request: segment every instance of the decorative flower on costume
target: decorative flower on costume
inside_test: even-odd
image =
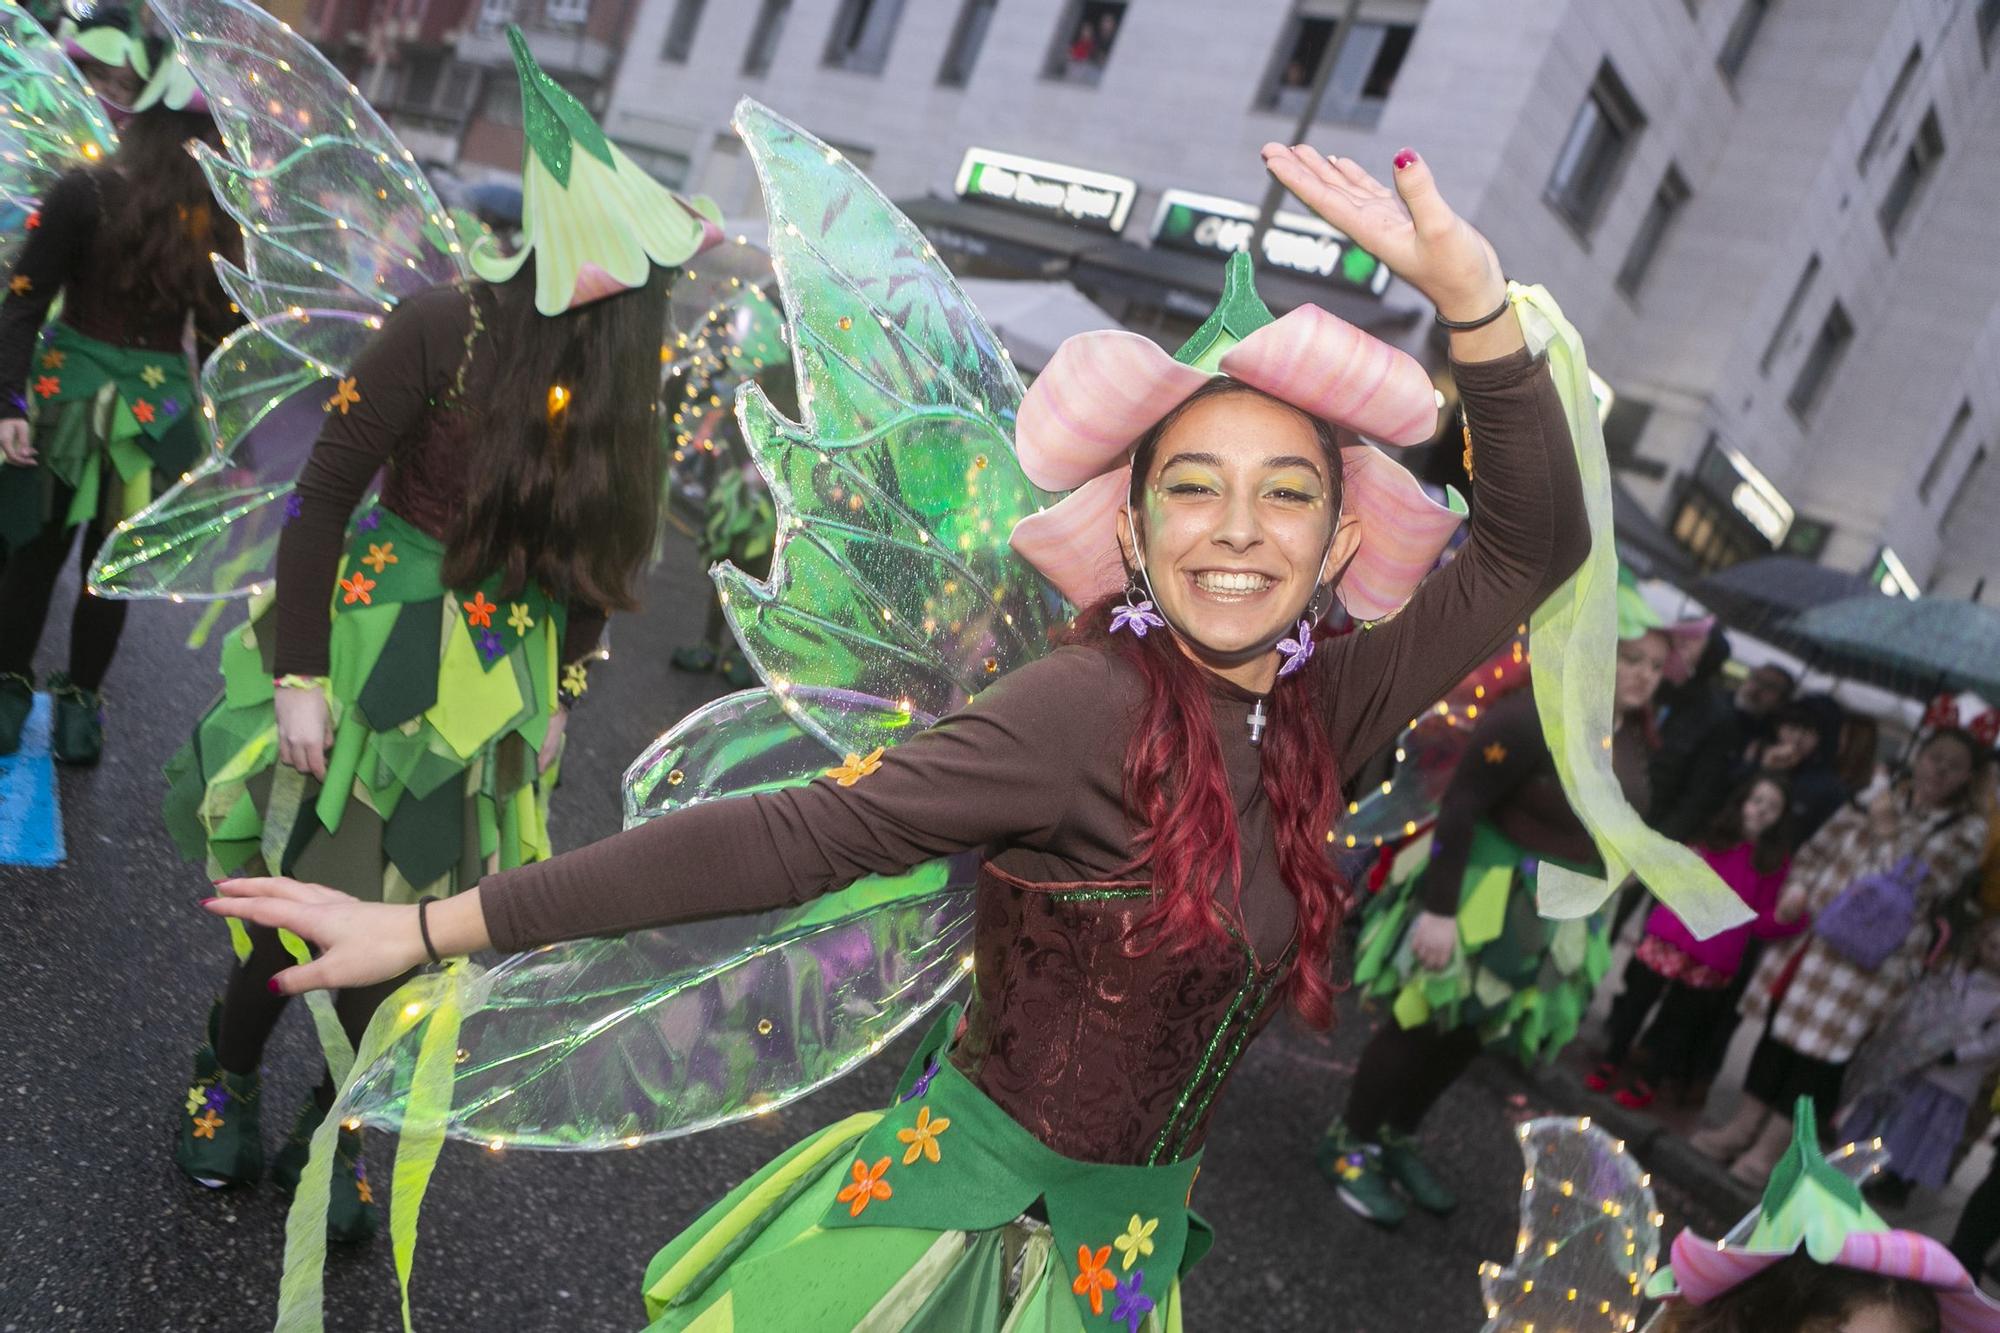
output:
[[[930,1108],[926,1105],[920,1108],[915,1126],[897,1131],[897,1139],[908,1146],[903,1159],[903,1165],[911,1165],[921,1156],[933,1163],[940,1162],[940,1151],[936,1139],[950,1127],[951,1121],[947,1118],[932,1119]]]
[[[194,1117],[206,1102],[205,1090],[202,1085],[196,1084],[189,1088],[185,1107],[187,1115]]]
[[[357,602],[366,605],[373,603],[369,593],[378,584],[363,574],[358,572],[348,578],[340,579],[339,586],[343,589],[344,595],[343,600],[344,604],[353,604]]]
[[[32,281],[27,275],[16,274],[10,281],[9,287],[12,294],[18,296],[24,296],[30,293],[33,287]]]
[[[37,378],[35,385],[35,392],[46,399],[60,391],[60,379],[55,376],[44,375]]]
[[[901,1101],[907,1101],[928,1095],[929,1089],[939,1070],[939,1064],[935,1057],[931,1057],[928,1061],[925,1069],[913,1083],[910,1089],[902,1095]]]
[[[287,496],[283,510],[282,524],[287,525],[301,515],[303,507],[303,501],[301,496],[294,492]]]
[[[66,353],[59,349],[51,349],[42,356],[40,362],[43,368],[54,370],[62,368],[66,360]]]
[[[844,763],[838,767],[825,770],[825,775],[834,778],[839,786],[851,787],[861,778],[872,774],[880,768],[885,747],[878,747],[866,756],[850,753],[846,755]]]
[[[583,663],[579,661],[570,663],[564,669],[562,683],[562,688],[571,695],[580,697],[588,691],[588,673]]]
[[[510,606],[508,625],[518,635],[525,635],[536,623],[526,604],[514,603]]]
[[[226,1122],[211,1107],[193,1121],[193,1137],[215,1139],[215,1130]]]
[[[1496,765],[1505,761],[1508,753],[1504,745],[1496,741],[1487,745],[1482,752],[1485,762]]]
[[[327,399],[323,406],[323,410],[330,413],[337,410],[343,416],[347,415],[351,407],[359,403],[358,381],[353,376],[339,379],[335,394]]]
[[[366,532],[377,530],[381,523],[381,511],[377,509],[370,509],[357,523],[358,530]]]
[[[1148,1314],[1154,1310],[1156,1304],[1143,1293],[1144,1269],[1133,1271],[1116,1289],[1116,1297],[1111,1317],[1126,1324],[1127,1333],[1137,1333],[1140,1325]]]
[[[357,1196],[360,1202],[365,1205],[373,1203],[373,1191],[366,1177],[364,1165],[356,1161],[355,1168],[355,1175]]]
[[[471,627],[490,628],[492,615],[498,608],[497,604],[487,600],[483,591],[476,591],[474,600],[462,602],[468,623]]]
[[[492,283],[506,282],[534,255],[537,308],[544,316],[556,314],[646,283],[653,265],[676,267],[721,239],[720,214],[709,200],[683,201],[654,181],[609,140],[577,99],[539,69],[519,29],[511,24],[506,30],[521,88],[525,155],[522,184],[522,232],[518,249],[504,256],[490,236],[476,243],[468,259],[475,273]]]
[[[1103,1314],[1103,1293],[1117,1287],[1117,1278],[1107,1269],[1112,1249],[1109,1245],[1102,1246],[1093,1252],[1087,1245],[1079,1245],[1077,1261],[1078,1273],[1072,1284],[1073,1293],[1087,1297],[1093,1315]]]
[[[157,412],[154,406],[148,401],[144,399],[139,399],[132,406],[132,414],[135,419],[142,424],[149,424],[155,419]]]
[[[1121,1267],[1129,1272],[1137,1260],[1154,1252],[1155,1245],[1151,1238],[1160,1223],[1158,1218],[1143,1220],[1136,1214],[1132,1214],[1126,1232],[1114,1240],[1113,1245],[1122,1255]]]
[[[159,388],[165,381],[166,375],[163,369],[156,364],[151,364],[144,367],[140,373],[140,378],[151,388]]]
[[[851,1166],[852,1181],[838,1192],[836,1200],[850,1205],[850,1216],[859,1217],[872,1201],[892,1197],[893,1190],[883,1178],[890,1165],[890,1157],[881,1157],[871,1168],[857,1159]]]
[[[370,565],[379,576],[389,564],[399,563],[399,558],[393,552],[394,542],[370,543],[368,553],[362,557],[362,563]]]
[[[502,640],[491,628],[484,628],[475,637],[475,646],[489,665],[505,654],[505,649]]]

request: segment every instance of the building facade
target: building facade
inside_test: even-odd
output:
[[[1279,306],[1314,299],[1439,363],[1421,301],[1335,237],[1286,209],[1260,233],[1261,144],[1291,138],[1308,105],[1318,106],[1310,141],[1382,171],[1401,145],[1424,152],[1455,206],[1491,237],[1514,276],[1546,283],[1587,338],[1594,365],[1612,392],[1605,426],[1628,512],[1649,516],[1692,572],[1785,550],[1916,590],[1971,596],[2000,561],[2000,278],[1990,253],[2000,206],[2000,0],[1230,0],[643,0],[609,69],[608,130],[672,185],[713,194],[731,216],[757,215],[755,180],[726,120],[738,96],[756,96],[838,146],[910,212],[961,270],[1070,278],[1132,326],[1166,336],[1201,315],[1227,249],[1256,247]]]

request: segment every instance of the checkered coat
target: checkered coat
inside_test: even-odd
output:
[[[1801,950],[1804,954],[1772,1022],[1772,1036],[1803,1055],[1834,1063],[1847,1062],[1898,997],[1917,978],[1933,935],[1931,921],[1937,906],[1960,889],[1982,856],[1989,821],[1978,813],[1944,813],[1923,817],[1908,815],[1894,838],[1882,839],[1870,830],[1867,813],[1850,801],[1802,847],[1791,866],[1792,881],[1806,885],[1809,912],[1816,916],[1860,876],[1891,869],[1907,855],[1929,866],[1930,872],[1919,887],[1916,917],[1903,943],[1873,973],[1857,967],[1810,931],[1765,954],[1740,1006],[1745,1015],[1761,1022],[1770,1012],[1772,987]]]

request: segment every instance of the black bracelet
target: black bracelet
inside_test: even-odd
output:
[[[419,926],[422,943],[431,964],[441,964],[442,960],[432,943],[428,930],[427,919],[427,909],[429,904],[436,900],[434,895],[423,895],[417,900]]]
[[[1506,313],[1511,304],[1511,294],[1506,294],[1497,308],[1490,313],[1480,318],[1468,321],[1457,321],[1448,319],[1440,314],[1434,314],[1435,322],[1445,329],[1458,332],[1473,331],[1484,327],[1494,322]]]

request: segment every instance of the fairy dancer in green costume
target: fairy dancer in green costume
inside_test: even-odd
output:
[[[208,183],[182,144],[220,142],[205,105],[175,87],[170,64],[155,63],[155,74],[107,160],[90,165],[102,150],[87,137],[75,149],[84,164],[54,182],[25,221],[26,236],[0,307],[0,548],[0,755],[15,751],[32,699],[31,671],[55,584],[79,534],[85,567],[107,533],[185,471],[200,455],[196,397],[182,337],[190,324],[204,353],[240,322],[212,271],[211,254],[241,255],[239,229],[215,204]],[[80,592],[72,612],[69,663],[45,682],[55,700],[54,755],[68,764],[96,763],[104,740],[100,689],[115,655],[127,607]]]
[[[1438,1214],[1455,1207],[1455,1195],[1420,1156],[1413,1136],[1421,1119],[1485,1047],[1506,1050],[1525,1061],[1552,1059],[1571,1040],[1609,961],[1608,913],[1566,921],[1546,921],[1537,909],[1534,881],[1544,863],[1598,870],[1592,836],[1570,807],[1543,733],[1535,691],[1522,689],[1503,696],[1480,714],[1439,808],[1428,854],[1367,903],[1355,968],[1355,987],[1388,1010],[1359,1061],[1344,1115],[1329,1127],[1319,1146],[1319,1164],[1351,1211],[1380,1225],[1395,1226],[1406,1214],[1405,1199]],[[1642,812],[1650,805],[1647,765],[1654,738],[1650,713],[1659,680],[1684,678],[1710,622],[1667,626],[1647,607],[1635,586],[1620,580],[1616,682],[1617,724],[1609,741],[1613,771],[1629,805]]]
[[[566,720],[609,611],[633,609],[633,581],[652,549],[661,482],[653,403],[668,290],[674,267],[720,236],[714,221],[652,182],[611,146],[578,103],[536,67],[519,33],[510,29],[526,120],[526,239],[513,255],[475,246],[469,279],[418,291],[397,303],[356,358],[326,384],[325,425],[287,502],[274,591],[222,648],[223,693],[170,764],[166,820],[182,850],[216,876],[258,870],[323,878],[364,899],[395,903],[451,895],[487,874],[548,856],[547,806]],[[177,1165],[208,1187],[251,1184],[263,1173],[258,1072],[266,1040],[285,1003],[270,978],[293,960],[278,932],[255,927],[237,938],[239,956],[179,1114]],[[372,1235],[375,1214],[356,1135],[347,1132],[328,1224],[338,1239]],[[334,1093],[330,1076],[304,1107],[270,1174],[289,1189]],[[395,979],[342,991],[333,1007],[348,1041],[356,1040]],[[197,29],[257,22],[239,8]],[[377,470],[385,472],[379,499],[364,501]]]
[[[422,1186],[443,1132],[534,1148],[614,1147],[767,1110],[862,1059],[944,993],[938,974],[971,975],[971,1006],[935,1022],[890,1107],[826,1126],[747,1180],[656,1256],[643,1293],[656,1329],[1177,1329],[1180,1275],[1209,1244],[1188,1203],[1215,1100],[1250,1040],[1286,1004],[1321,1024],[1331,1018],[1331,946],[1346,899],[1326,850],[1353,768],[1478,661],[1533,607],[1552,647],[1610,637],[1608,552],[1580,565],[1608,496],[1578,342],[1542,292],[1505,285],[1490,247],[1444,203],[1415,154],[1398,155],[1394,187],[1309,150],[1269,146],[1265,161],[1306,202],[1429,294],[1451,320],[1487,499],[1456,561],[1424,580],[1458,520],[1360,434],[1413,443],[1436,430],[1433,388],[1416,363],[1312,306],[1273,320],[1237,255],[1221,307],[1176,357],[1123,331],[1074,338],[1027,393],[925,240],[829,147],[751,102],[736,117],[766,193],[805,419],[788,423],[752,392],[744,426],[779,505],[780,542],[768,584],[721,573],[732,624],[768,686],[705,706],[634,766],[636,829],[424,908],[367,903],[295,878],[226,881],[212,911],[300,932],[321,956],[277,979],[287,991],[376,982],[438,955],[573,940],[483,971],[461,959],[420,978],[377,1014],[340,1108],[403,1129],[393,1225],[406,1261]],[[332,1166],[324,1129],[289,1230],[282,1326],[316,1327],[318,1249],[308,1193]],[[1564,715],[1592,735],[1610,719],[1609,672]],[[1044,579],[1080,611],[1069,642],[1051,653]],[[1315,643],[1314,622],[1336,597],[1373,629]],[[762,935],[732,913],[778,923]]]

